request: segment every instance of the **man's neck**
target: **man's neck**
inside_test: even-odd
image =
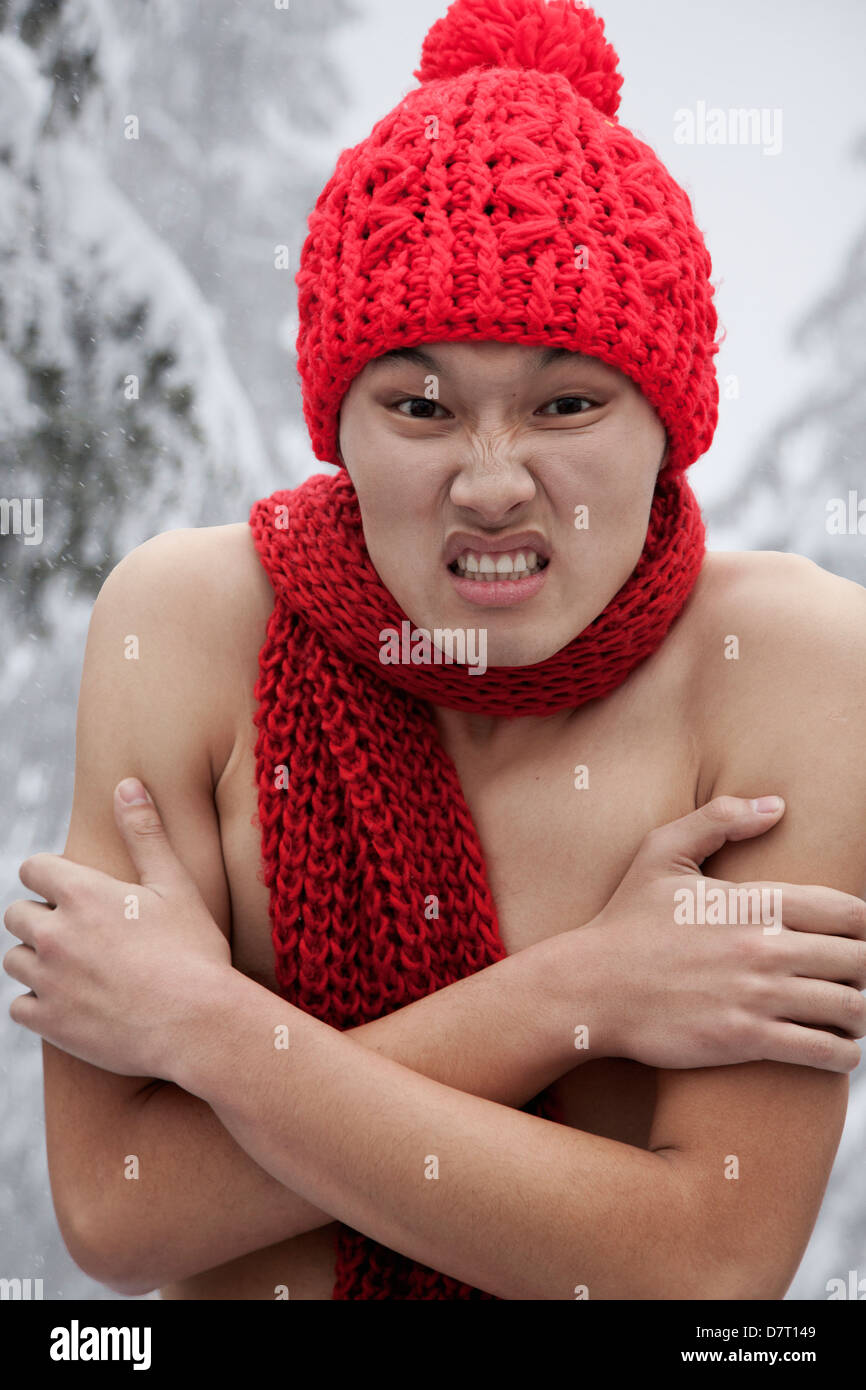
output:
[[[433,711],[440,738],[447,751],[456,750],[488,756],[492,758],[507,757],[534,736],[545,733],[551,736],[565,729],[574,718],[575,710],[560,711],[552,715],[536,717],[525,716],[512,718],[459,711],[433,704]]]

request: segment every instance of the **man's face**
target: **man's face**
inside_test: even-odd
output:
[[[598,360],[567,352],[545,363],[551,353],[541,348],[487,341],[427,344],[373,360],[354,380],[340,408],[340,450],[359,499],[366,545],[377,574],[416,628],[486,628],[488,665],[521,666],[543,661],[565,646],[599,614],[629,577],[644,547],[656,476],[664,460],[666,434],[655,412],[629,377]],[[484,560],[491,543],[516,537],[504,553],[512,562],[511,579],[501,549]],[[532,550],[544,567],[532,576]],[[468,572],[452,561],[459,549]],[[497,579],[483,577],[495,565]]]

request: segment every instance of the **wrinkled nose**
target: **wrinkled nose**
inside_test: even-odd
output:
[[[536,483],[527,465],[525,451],[508,431],[471,432],[455,443],[454,474],[450,489],[450,499],[454,505],[471,511],[484,518],[489,525],[496,525],[517,507],[532,500],[536,494]]]

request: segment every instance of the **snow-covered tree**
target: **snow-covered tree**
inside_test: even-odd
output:
[[[267,453],[275,438],[296,438],[299,475],[313,465],[294,392],[294,272],[305,216],[334,162],[320,140],[343,95],[326,57],[328,28],[349,11],[344,0],[292,0],[287,11],[265,0],[0,0],[0,514],[13,533],[0,535],[0,785],[0,885],[5,903],[22,895],[17,865],[34,850],[61,849],[71,800],[76,699],[91,603],[104,577],[135,544],[167,528],[245,520],[251,500],[290,480]],[[2,1168],[14,1181],[0,1181],[0,1241],[8,1268],[46,1274],[46,1296],[112,1297],[71,1265],[55,1225],[45,1165],[39,1042],[13,1024],[1,1009],[3,1096]],[[42,539],[32,545],[15,526],[10,503],[42,503]],[[277,243],[296,253],[287,273],[274,267]]]
[[[812,353],[816,362],[814,385],[792,411],[776,423],[761,442],[742,481],[708,513],[713,523],[726,527],[735,525],[751,547],[805,554],[826,569],[861,583],[866,582],[866,225],[851,244],[838,276],[795,328],[794,347]],[[854,162],[866,164],[866,133],[854,144]]]
[[[106,149],[112,175],[182,261],[217,314],[235,368],[254,409],[274,465],[273,486],[290,486],[316,466],[302,421],[294,351],[297,328],[295,276],[308,215],[335,160],[325,135],[349,97],[328,51],[328,35],[355,12],[347,0],[208,0],[207,4],[177,3],[163,15],[146,8],[138,41],[139,54],[126,94],[128,112],[140,122],[137,138],[128,140],[119,125]]]
[[[4,461],[4,496],[42,499],[43,539],[30,547],[14,534],[2,538],[3,574],[13,613],[37,631],[45,631],[45,589],[53,584],[92,597],[105,574],[138,541],[168,526],[225,520],[236,514],[249,481],[267,478],[267,459],[253,415],[221,341],[219,322],[195,281],[110,176],[103,153],[108,133],[122,122],[134,34],[102,0],[67,0],[38,4],[12,1],[0,14],[0,444]]]

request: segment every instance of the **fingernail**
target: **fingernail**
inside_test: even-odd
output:
[[[782,799],[778,796],[766,796],[752,800],[750,804],[754,810],[760,813],[772,813],[778,810],[782,804]]]
[[[129,778],[120,782],[118,786],[119,795],[122,801],[127,804],[135,804],[152,801],[139,779]]]

